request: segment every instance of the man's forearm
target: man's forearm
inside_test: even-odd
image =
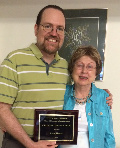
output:
[[[32,141],[24,130],[20,124],[17,119],[11,111],[10,109],[10,105],[9,104],[1,103],[0,104],[0,119],[1,123],[0,124],[2,127],[3,128],[5,128],[7,132],[13,136],[15,138],[22,144],[27,148],[55,148],[56,146],[56,142],[54,141],[49,141],[41,140],[37,142]]]
[[[9,107],[6,105],[0,103],[0,122],[1,120],[0,125],[4,128],[5,128],[8,133],[10,134],[25,146],[28,147],[30,146],[27,146],[33,143],[33,142],[26,133],[18,121],[14,115],[11,111]]]

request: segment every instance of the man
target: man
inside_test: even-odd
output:
[[[35,31],[35,35],[37,39],[37,43],[30,46],[30,47],[12,52],[11,52],[3,62],[1,66],[0,79],[0,125],[2,129],[5,129],[5,131],[2,148],[6,147],[13,148],[48,148],[46,147],[54,148],[56,143],[48,141],[42,141],[35,142],[33,141],[34,109],[38,108],[40,109],[44,108],[49,109],[62,109],[63,101],[66,85],[66,84],[70,82],[67,69],[67,62],[59,56],[57,52],[61,47],[64,41],[65,19],[64,14],[62,9],[57,6],[49,5],[44,8],[39,12],[36,23],[34,29]],[[110,104],[112,103],[111,97],[106,99],[111,99]]]

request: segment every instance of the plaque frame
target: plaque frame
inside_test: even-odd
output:
[[[39,140],[43,140],[56,141],[56,144],[64,144],[64,145],[68,144],[72,144],[76,145],[77,143],[78,126],[78,112],[80,111],[76,110],[56,110],[40,109],[35,109],[34,127],[34,141],[37,142]],[[46,139],[48,138],[44,139],[40,138],[41,137],[43,136],[44,138],[43,134],[42,136],[40,136],[41,131],[40,133],[40,126],[44,123],[44,119],[42,119],[42,123],[43,122],[41,125],[40,117],[45,118],[53,118],[57,120],[55,120],[58,124],[54,125],[56,129],[56,125],[58,126],[59,123],[58,123],[57,119],[58,117],[59,121],[65,117],[65,119],[66,119],[70,120],[63,124],[66,124],[62,126],[66,126],[69,124],[67,123],[72,121],[72,124],[70,123],[69,126],[72,126],[72,131],[68,130],[66,128],[70,129],[68,128],[70,127],[64,127],[66,130],[62,130],[62,132],[66,131],[69,133],[67,134],[68,133],[63,133],[62,135],[64,138],[64,135],[69,135],[70,139],[68,138],[67,140],[66,138],[62,139]],[[58,138],[60,137],[57,134]],[[61,126],[60,129],[58,130],[61,130]],[[47,126],[49,125],[47,124],[46,124]],[[44,134],[46,133],[45,131]],[[56,137],[56,132],[55,135]],[[45,120],[46,122],[46,119]]]

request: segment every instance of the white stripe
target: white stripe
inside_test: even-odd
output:
[[[12,87],[16,89],[19,89],[17,87],[10,85],[9,85],[5,83],[0,82],[0,84],[6,85],[7,86]]]
[[[66,60],[64,58],[60,57],[60,59]]]
[[[17,71],[6,65],[1,65],[1,67],[5,67],[15,72],[17,72]]]
[[[20,72],[17,72],[17,74],[26,73],[46,73],[46,71],[24,71]]]
[[[69,74],[58,72],[49,71],[49,72],[57,74],[62,74],[67,75]]]
[[[23,126],[32,126],[33,127],[35,125],[27,124],[20,124]]]
[[[42,91],[55,90],[65,90],[67,89],[57,88],[56,89],[54,88],[52,89],[35,89],[23,90],[18,91],[18,92],[29,91]]]
[[[18,52],[13,54],[8,58],[12,58],[11,57],[17,54],[22,54],[26,55],[35,56],[34,54],[27,54],[22,52]]]
[[[22,72],[17,72],[18,74],[25,73],[46,73],[46,71],[20,71]],[[57,72],[49,71],[49,73],[61,74],[69,76],[67,75],[69,74]]]
[[[47,109],[54,108],[63,107],[63,105],[59,105],[61,106],[55,106],[43,107],[24,107],[20,106],[12,107],[12,109],[18,108],[21,109],[34,109],[32,110],[37,109]]]

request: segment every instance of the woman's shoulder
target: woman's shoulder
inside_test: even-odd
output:
[[[97,88],[97,86],[94,90],[94,98],[96,103],[99,104],[99,108],[109,109],[107,102],[106,104],[106,99],[109,95],[106,91],[100,88]]]
[[[73,85],[67,84],[66,87],[66,89],[72,89],[73,87]]]
[[[73,85],[66,85],[66,90],[65,95],[70,95],[73,89]]]
[[[97,94],[99,95],[97,96],[104,96],[108,97],[109,95],[105,90],[97,87],[93,84],[92,86],[93,88],[93,92]]]

